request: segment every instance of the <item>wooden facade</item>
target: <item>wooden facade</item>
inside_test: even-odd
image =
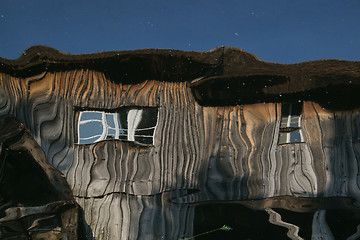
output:
[[[288,237],[292,239],[302,239],[295,225],[279,220],[276,208],[299,212],[313,212],[312,235],[315,239],[332,239],[332,233],[325,220],[325,209],[344,209],[354,212],[359,211],[360,191],[359,173],[360,167],[360,103],[355,94],[360,87],[360,63],[334,60],[325,60],[290,65],[266,63],[239,49],[222,47],[205,53],[164,50],[145,50],[78,55],[63,54],[53,49],[42,47],[35,47],[28,50],[24,56],[16,60],[1,59],[0,92],[0,116],[12,114],[29,129],[33,137],[45,152],[48,162],[63,174],[84,214],[87,239],[175,239],[193,236],[196,205],[212,202],[235,202],[251,208],[266,211],[272,223],[288,228]],[[122,107],[137,108],[153,107],[159,110],[152,144],[140,144],[135,141],[115,139],[107,139],[89,144],[79,144],[79,114],[83,111],[117,112]],[[301,110],[297,128],[285,130],[281,127],[284,104],[297,105]],[[301,140],[279,144],[279,135],[296,130],[301,131]],[[359,232],[354,228],[349,240],[359,238]]]

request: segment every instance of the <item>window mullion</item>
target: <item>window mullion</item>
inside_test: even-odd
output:
[[[302,128],[301,121],[302,116],[300,114],[299,119],[298,125],[300,129],[299,128],[300,137],[300,141],[303,142],[304,142],[303,134],[302,131],[301,126]]]
[[[80,132],[80,125],[82,117],[83,112],[81,111],[79,114],[77,127],[78,133],[78,142],[79,144],[81,140],[80,135],[81,137]]]
[[[287,123],[287,125],[285,126],[290,127],[291,125],[291,111],[288,116]],[[290,137],[291,133],[287,133],[286,136],[286,143],[290,143]]]
[[[104,112],[102,112],[102,119],[103,131],[101,136],[99,140],[103,140],[106,139],[107,134],[108,130],[108,128],[106,118],[106,113]]]
[[[114,113],[113,116],[113,118],[115,126],[115,139],[119,139],[119,131],[120,131],[119,127],[119,123],[118,120],[119,122],[118,116],[119,114],[118,113]]]

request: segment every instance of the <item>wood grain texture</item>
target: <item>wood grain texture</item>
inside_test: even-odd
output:
[[[191,235],[194,218],[194,205],[210,201],[241,201],[286,196],[314,198],[323,197],[350,197],[359,201],[359,156],[360,122],[358,109],[343,111],[330,111],[313,102],[303,102],[303,125],[304,143],[278,145],[281,108],[281,103],[266,103],[221,107],[204,107],[195,102],[188,82],[164,82],[149,80],[134,85],[117,83],[109,80],[103,73],[85,68],[60,72],[45,72],[30,78],[18,78],[2,73],[0,80],[0,115],[11,113],[21,120],[44,150],[49,162],[63,173],[79,203],[84,210],[89,235],[98,239],[144,239],[178,238]],[[159,116],[153,146],[147,147],[137,146],[127,141],[107,140],[92,144],[80,145],[76,144],[77,109],[115,109],[122,106],[149,106],[158,108]]]
[[[137,196],[126,194],[121,194],[115,193],[106,195],[101,198],[77,198],[78,203],[83,207],[85,213],[85,217],[89,226],[87,229],[87,237],[95,236],[95,239],[177,239],[186,236],[191,236],[193,231],[193,226],[187,222],[193,222],[194,214],[194,206],[190,206],[174,204],[169,204],[168,199],[168,194],[161,194],[150,196]]]

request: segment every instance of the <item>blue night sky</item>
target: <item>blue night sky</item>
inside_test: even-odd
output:
[[[202,51],[221,46],[235,46],[255,54],[265,61],[284,63],[292,63],[318,59],[331,58],[350,60],[360,60],[360,0],[199,0],[153,0],[106,1],[92,0],[0,0],[0,56],[6,58],[16,58],[27,48],[33,45],[47,45],[68,53],[91,53],[100,51],[127,50],[146,48],[161,48]]]

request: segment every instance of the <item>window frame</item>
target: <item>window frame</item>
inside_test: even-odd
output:
[[[301,103],[303,102],[299,103],[289,102],[291,103],[281,103],[281,114],[279,126],[278,143],[278,145],[304,143],[304,136],[302,130],[303,108],[303,104]],[[295,136],[295,135],[299,135],[300,140],[291,140],[293,139],[292,135]],[[297,121],[295,121],[296,125],[297,126],[292,126],[294,123],[293,119],[297,119]],[[286,140],[282,140],[284,136],[286,136]],[[286,124],[283,123],[286,118]],[[287,109],[286,110],[283,108],[287,107]],[[293,109],[297,109],[299,111],[297,111]],[[287,114],[285,114],[285,111],[287,111]]]
[[[142,146],[154,146],[156,130],[158,126],[159,122],[159,107],[137,106],[125,106],[118,108],[113,109],[99,108],[88,108],[76,107],[74,108],[75,114],[74,113],[75,119],[75,133],[74,144],[79,145],[89,145],[108,140],[114,140],[126,142],[131,142],[137,145]],[[129,126],[127,121],[127,128],[123,128],[118,124],[120,120],[120,112],[127,112],[126,116],[128,116],[128,112],[134,110],[145,110],[147,109],[156,109],[156,122],[154,126],[139,129],[135,127],[132,135],[129,138]],[[93,135],[90,137],[81,138],[80,129],[81,122],[83,124],[86,122],[101,122],[103,128],[102,131],[101,137],[97,138],[95,141],[87,143],[81,143],[79,139],[88,139],[95,138],[101,135]],[[101,119],[97,119],[81,120],[81,115],[85,112],[94,112],[101,113],[102,115]],[[135,141],[136,137],[144,137],[153,139],[151,143],[144,143],[140,141]],[[115,127],[112,127],[107,124],[107,114],[112,114]],[[153,129],[152,135],[146,135],[136,134],[137,130],[138,131],[150,130]],[[109,134],[109,129],[115,130],[115,134]],[[118,116],[118,122],[115,121],[114,116]],[[144,111],[142,111],[140,116],[143,116]],[[126,132],[125,134],[121,134],[120,131]],[[125,138],[121,138],[120,135],[125,136]],[[138,123],[139,125],[141,118]],[[125,120],[128,121],[128,118]]]

